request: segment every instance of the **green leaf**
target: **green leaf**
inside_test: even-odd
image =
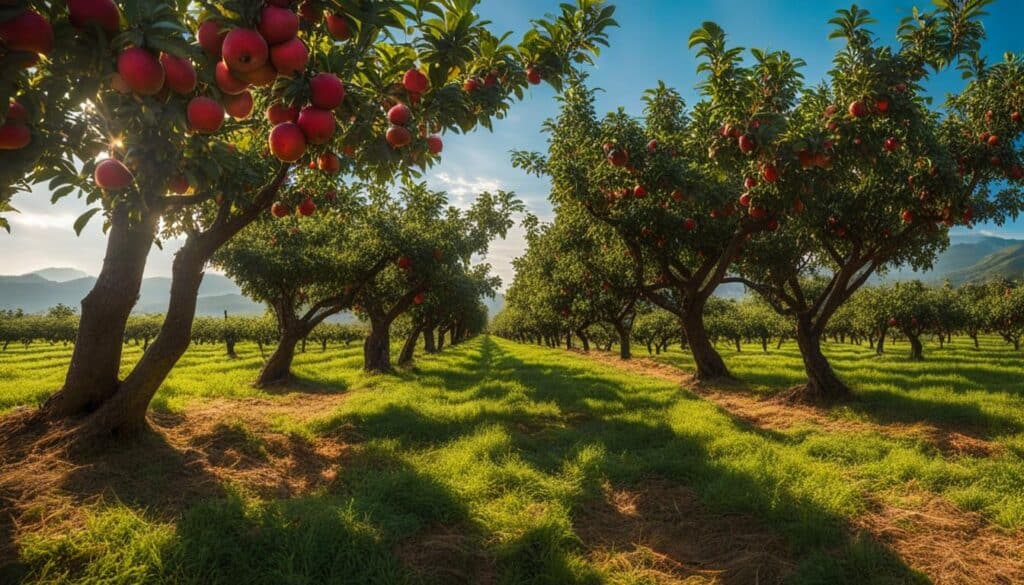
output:
[[[77,218],[74,224],[75,233],[80,236],[82,231],[93,216],[101,210],[100,208],[92,208],[87,211]]]

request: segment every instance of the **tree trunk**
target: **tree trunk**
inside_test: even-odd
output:
[[[693,307],[687,311],[681,322],[691,352],[697,368],[696,377],[701,380],[710,380],[731,376],[722,358],[709,341],[703,321],[703,306]]]
[[[42,408],[42,412],[46,417],[59,418],[92,412],[118,390],[124,334],[129,316],[138,299],[147,259],[157,228],[158,213],[137,224],[128,219],[127,210],[119,209],[112,214],[103,266],[93,287],[81,302],[82,310],[72,357],[62,389],[49,398]]]
[[[883,329],[879,338],[875,349],[877,355],[884,355],[884,350],[885,344],[888,332],[887,329]]]
[[[397,362],[399,366],[408,364],[413,361],[414,353],[422,328],[418,326],[414,326],[404,345]]]
[[[619,338],[620,350],[620,358],[624,360],[631,358],[631,345],[629,332],[623,324],[619,323],[615,323],[614,326]]]
[[[569,350],[573,349],[573,344],[572,333],[570,332],[566,334],[566,349],[570,349]]]
[[[808,379],[807,385],[801,390],[799,399],[814,402],[830,402],[850,399],[853,395],[850,390],[838,377],[832,369],[830,364],[822,352],[820,335],[810,323],[803,319],[798,323],[796,336]]]
[[[198,293],[208,255],[200,251],[199,243],[189,240],[176,255],[173,264],[170,300],[164,322],[158,335],[148,350],[120,386],[115,394],[99,408],[89,422],[93,434],[110,434],[118,436],[128,436],[136,434],[146,427],[145,416],[151,400],[171,370],[189,346]]]
[[[385,323],[379,319],[371,319],[371,329],[364,342],[364,370],[373,373],[383,373],[391,371],[390,350],[390,323]]]
[[[291,367],[296,351],[296,347],[303,333],[296,327],[289,327],[287,331],[281,331],[279,343],[265,364],[258,377],[255,386],[262,387],[288,383],[291,379]]]
[[[445,331],[443,328],[438,330],[437,345],[437,352],[441,352],[443,350],[445,343]],[[538,339],[538,343],[540,343],[539,338]]]
[[[653,342],[647,341],[645,343],[649,355],[653,355],[653,350],[652,343]]]
[[[977,333],[973,333],[975,334],[970,334],[971,339],[972,338],[975,349],[979,349],[980,347],[979,341],[979,337]]]
[[[424,329],[423,335],[424,337],[424,351],[429,354],[437,353],[437,349],[435,335],[435,329],[433,326],[429,326]]]
[[[737,339],[734,339],[735,346],[737,353],[741,353],[742,352],[741,341],[739,338],[735,338]]]
[[[582,347],[584,352],[590,352],[589,341],[585,331],[581,330],[577,330],[577,336],[581,339]]]
[[[767,354],[768,352],[768,338],[766,337],[762,337],[761,342],[763,353]]]
[[[924,359],[923,352],[923,346],[920,340],[919,336],[907,333],[906,335],[911,346],[910,356],[909,356],[912,361],[921,361]]]

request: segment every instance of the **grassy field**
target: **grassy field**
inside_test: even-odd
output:
[[[858,402],[823,414],[836,424],[796,420],[784,425],[758,426],[672,381],[641,375],[576,354],[482,337],[417,362],[416,368],[388,377],[362,374],[360,349],[312,350],[297,359],[298,384],[270,394],[250,387],[261,359],[255,347],[242,346],[239,360],[225,360],[222,347],[194,347],[162,388],[155,403],[157,432],[133,446],[115,448],[89,460],[69,462],[35,498],[3,500],[19,522],[0,527],[0,549],[13,552],[0,573],[0,582],[81,583],[915,583],[948,578],[948,556],[967,555],[977,566],[959,567],[959,582],[1014,583],[1024,525],[1024,373],[1020,357],[990,339],[981,350],[928,348],[929,362],[909,363],[898,345],[880,359],[865,348],[829,345],[837,370],[858,389]],[[37,345],[0,354],[0,410],[38,402],[59,384],[68,349]],[[800,382],[799,358],[792,346],[764,355],[752,348],[739,354],[722,349],[733,372],[749,384],[720,391],[753,398]],[[964,434],[986,449],[969,453],[944,448],[914,426]],[[684,370],[690,366],[684,354],[674,351],[659,358]]]

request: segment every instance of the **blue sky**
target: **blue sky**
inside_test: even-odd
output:
[[[591,73],[591,83],[604,91],[597,96],[599,112],[622,106],[639,113],[641,92],[662,80],[680,90],[689,103],[695,101],[697,79],[693,55],[685,45],[690,32],[709,19],[724,27],[734,45],[786,50],[808,62],[804,72],[809,83],[823,78],[839,42],[826,39],[831,28],[827,22],[837,8],[850,6],[846,3],[805,0],[618,0],[616,18],[621,26],[611,32],[611,47],[603,51]],[[446,136],[443,161],[428,174],[432,186],[448,190],[454,203],[469,201],[479,190],[503,188],[516,191],[534,213],[544,218],[550,217],[546,183],[511,168],[508,152],[514,149],[544,150],[544,136],[539,133],[541,121],[557,113],[552,91],[545,85],[530,91],[525,102],[514,105],[510,117],[495,124],[494,133],[481,131],[467,136]],[[70,225],[85,206],[70,198],[56,206],[49,205],[47,194],[37,192],[16,196],[14,203],[25,213],[12,216],[13,236],[0,235],[0,273],[17,274],[48,266],[70,266],[95,274],[102,263],[104,241],[97,221],[77,238]],[[1024,21],[1024,3],[1020,0],[996,0],[984,22],[988,35],[984,50],[991,60],[1000,60],[1003,52],[1024,50],[1019,37],[1020,23]],[[483,0],[478,12],[494,22],[495,29],[515,31],[517,39],[532,18],[557,10],[558,0]],[[880,21],[871,28],[883,42],[893,42],[898,21],[911,13],[914,2],[873,0],[858,3]],[[514,232],[507,241],[494,244],[489,260],[508,285],[512,278],[510,260],[524,251],[522,234]],[[147,276],[168,275],[173,252],[180,243],[170,241],[163,251],[153,249]],[[954,71],[935,78],[928,89],[938,99],[963,83]],[[1000,229],[977,228],[1008,237],[1024,237],[1024,220]],[[916,3],[927,10],[930,0]]]

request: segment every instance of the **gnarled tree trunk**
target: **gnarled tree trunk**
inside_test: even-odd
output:
[[[589,340],[586,334],[585,330],[577,330],[577,336],[580,338],[584,352],[589,352],[590,350],[589,344]]]
[[[703,319],[703,305],[690,307],[681,321],[681,325],[685,333],[687,342],[696,365],[696,377],[701,380],[711,380],[730,376],[730,373],[720,355],[715,349],[708,338]]]
[[[909,358],[913,361],[921,361],[924,359],[923,352],[923,345],[919,336],[907,333],[906,335],[911,347]]]
[[[435,329],[433,325],[425,327],[423,334],[424,338],[424,351],[429,354],[437,353],[438,349],[437,348],[435,334]]]
[[[414,356],[415,348],[422,330],[422,326],[414,326],[406,340],[400,353],[398,360],[398,365],[406,365],[412,362]]]
[[[798,399],[814,402],[830,402],[850,399],[853,395],[849,388],[838,378],[821,349],[820,333],[807,319],[799,319],[796,336],[808,379],[806,386],[799,391]]]
[[[364,370],[373,373],[382,373],[391,371],[390,350],[390,324],[379,317],[374,319],[371,315],[371,329],[364,342]]]
[[[112,214],[103,266],[92,289],[81,302],[82,309],[74,350],[62,389],[48,399],[41,411],[45,417],[59,418],[92,412],[118,390],[124,334],[128,318],[138,299],[147,258],[156,234],[159,214],[153,213],[137,223],[131,221],[126,210],[118,209]]]
[[[623,323],[613,323],[614,327],[619,337],[620,352],[620,359],[631,359],[631,347],[630,332]]]
[[[281,328],[279,342],[274,351],[264,365],[258,377],[255,386],[262,387],[287,383],[291,378],[291,368],[299,341],[303,338],[306,332],[304,327],[297,323],[290,323]]]

